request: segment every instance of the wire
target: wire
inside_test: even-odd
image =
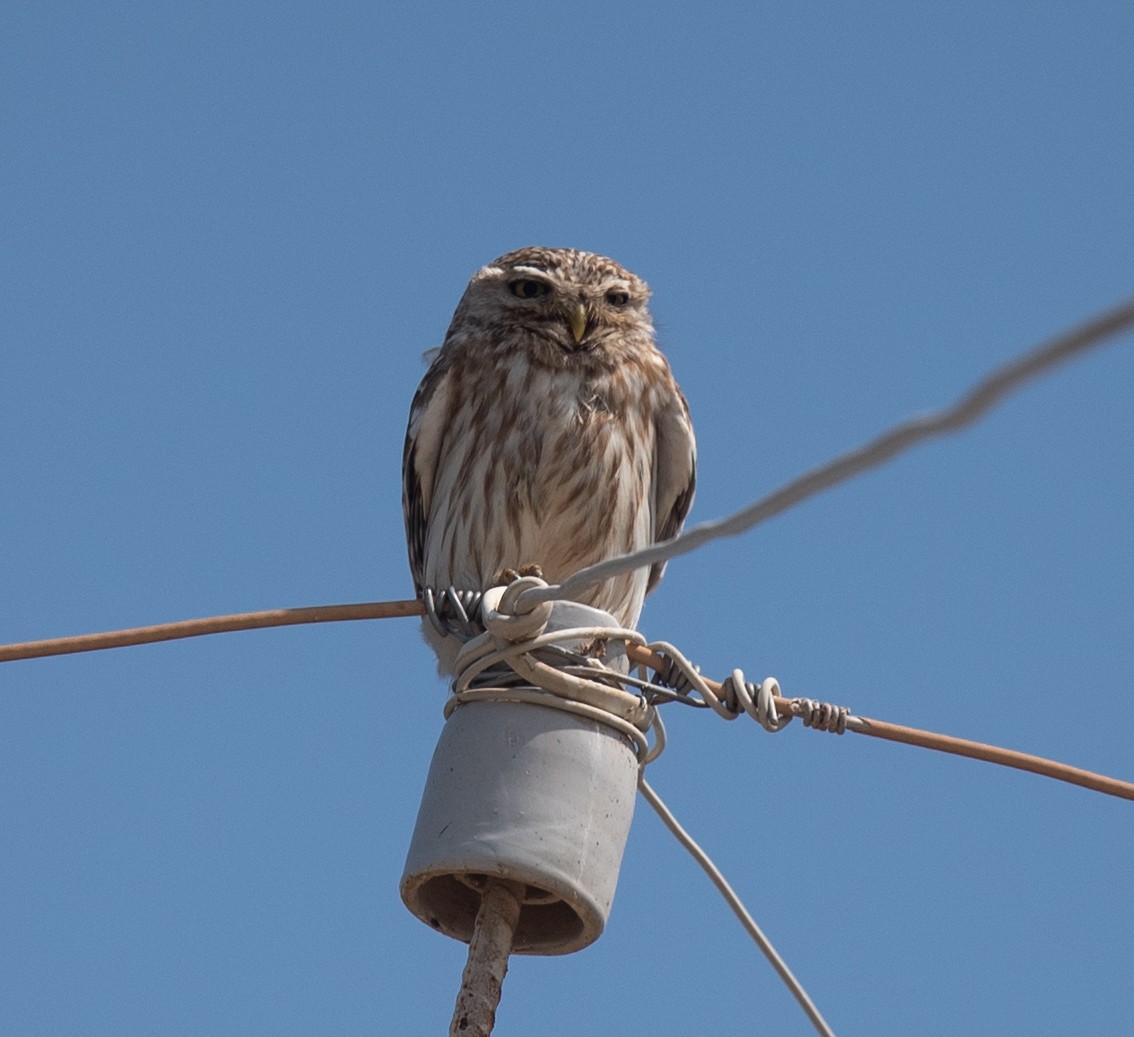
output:
[[[958,431],[974,422],[1026,382],[1134,326],[1134,303],[1132,299],[997,368],[947,408],[908,419],[862,446],[800,476],[769,495],[725,518],[697,525],[676,538],[577,571],[561,585],[526,590],[513,611],[530,612],[538,604],[562,599],[577,600],[585,588],[639,568],[654,565],[690,552],[713,540],[738,535],[823,491],[890,460],[923,441]],[[428,615],[436,623],[435,609],[417,600],[272,610],[197,619],[115,631],[0,646],[0,662],[98,650],[249,629],[326,622]],[[767,681],[758,701],[746,689],[744,707],[773,731],[783,727],[774,714],[778,708],[809,723],[818,714],[820,728],[846,730],[1010,766],[1134,801],[1134,785],[1031,755],[849,714],[846,709],[771,694]],[[680,824],[641,775],[638,788],[669,830],[698,862],[823,1037],[835,1037],[826,1021],[717,867]],[[669,662],[640,644],[627,643],[627,655],[644,665],[669,673]],[[696,675],[700,693],[722,694],[722,685]],[[743,686],[742,674],[734,670],[733,683]],[[760,718],[772,703],[772,715]],[[830,718],[838,718],[837,727],[830,728]]]
[[[419,600],[389,601],[274,610],[202,618],[143,627],[0,646],[0,662],[77,653],[251,629],[324,622],[419,616],[425,612]],[[854,715],[846,718],[847,731],[1013,767],[1128,800],[1134,800],[1134,784],[1061,763],[1007,749]],[[668,662],[645,646],[628,644],[626,653],[634,662],[662,671]],[[809,700],[774,697],[776,708],[800,716],[803,704]],[[722,688],[718,682],[704,679],[716,695]]]
[[[695,526],[676,538],[581,569],[559,586],[527,590],[521,599],[530,605],[565,598],[575,600],[584,588],[637,568],[657,564],[692,551],[710,541],[739,534],[822,491],[887,461],[925,439],[957,431],[978,419],[1003,398],[1032,378],[1134,326],[1134,300],[1130,300],[1047,342],[993,371],[949,408],[910,419],[864,445],[802,475],[767,496],[732,515]],[[0,662],[162,641],[237,630],[308,623],[421,615],[421,601],[406,601],[276,610],[178,622],[134,629],[0,646]]]
[[[1013,750],[850,714],[844,716],[845,730],[873,737],[967,757],[1026,771],[1128,800],[1134,800],[1134,784],[1062,763]],[[650,650],[658,646],[627,645],[627,654],[633,661],[656,671],[666,672],[671,662],[685,663],[694,673],[697,669],[669,645],[665,656]],[[816,704],[808,699],[777,697],[772,698],[777,711],[796,716],[804,716],[812,712]],[[725,698],[723,684],[703,677],[698,672],[697,681],[705,685],[714,697]],[[816,724],[813,729],[826,730],[824,726]],[[837,717],[840,711],[828,708]],[[714,705],[711,697],[707,704]]]
[[[556,599],[579,600],[585,588],[639,568],[655,565],[688,553],[714,540],[738,535],[825,490],[884,463],[925,440],[956,432],[976,421],[1007,396],[1033,378],[1127,330],[1134,326],[1134,300],[1130,300],[1023,354],[989,374],[947,408],[909,419],[867,443],[803,474],[767,496],[729,516],[696,525],[681,535],[626,555],[608,559],[578,571],[560,585],[526,592],[522,598],[531,604]]]
[[[0,662],[76,653],[252,629],[325,622],[418,616],[422,614],[422,603],[417,600],[321,606],[270,610],[180,621],[143,627],[13,644],[0,646]]]
[[[906,421],[868,443],[808,472],[732,516],[699,525],[669,541],[580,570],[560,585],[525,590],[519,600],[531,608],[539,603],[564,598],[574,599],[586,587],[640,567],[653,565],[690,552],[714,539],[737,535],[824,490],[883,463],[928,438],[954,432],[975,421],[1013,391],[1034,377],[1134,326],[1134,303],[1132,299],[1090,320],[994,370],[948,408]],[[275,610],[205,618],[132,629],[0,646],[0,662],[134,645],[238,630],[309,623],[422,615],[423,607],[419,600]],[[1134,801],[1134,784],[1014,751],[862,717],[845,716],[846,730],[987,761],[1036,773]],[[810,717],[810,700],[774,698],[777,707]],[[628,654],[645,651],[641,646],[628,645]]]
[[[704,851],[681,825],[643,776],[639,781],[639,790],[670,831],[703,869],[734,913],[807,1015],[818,1033],[827,1037],[834,1037],[833,1032],[801,984],[773,946],[718,868]]]

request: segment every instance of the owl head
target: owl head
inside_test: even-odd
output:
[[[454,316],[449,335],[475,333],[478,338],[504,348],[523,348],[531,359],[555,367],[590,366],[614,363],[653,343],[653,329],[648,308],[650,292],[647,283],[611,259],[584,251],[533,246],[507,253],[480,269],[472,278]]]

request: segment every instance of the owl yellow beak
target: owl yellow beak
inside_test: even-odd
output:
[[[572,335],[576,344],[579,344],[587,331],[588,319],[586,309],[583,303],[579,301],[570,312],[570,324]]]

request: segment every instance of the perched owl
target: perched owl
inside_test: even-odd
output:
[[[502,570],[538,565],[547,581],[557,584],[585,566],[676,536],[691,506],[695,481],[695,443],[687,404],[655,342],[645,282],[609,258],[577,250],[529,247],[502,256],[475,273],[458,305],[444,341],[415,394],[410,413],[403,460],[403,502],[410,566],[416,588],[482,590],[499,582]],[[592,587],[582,601],[612,614],[624,627],[636,627],[645,595],[659,583],[664,565],[654,565]],[[449,673],[459,640],[441,636],[426,622],[426,636],[438,654],[440,671]]]

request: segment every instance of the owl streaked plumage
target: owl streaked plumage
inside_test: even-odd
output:
[[[538,564],[548,582],[559,583],[581,568],[677,535],[692,503],[695,479],[695,443],[687,404],[655,342],[645,282],[609,258],[577,250],[529,247],[499,257],[472,276],[441,345],[412,402],[403,461],[403,500],[410,566],[416,588],[486,590],[504,569]],[[625,626],[636,627],[645,595],[659,583],[664,566],[657,565],[598,584],[587,593],[585,603],[609,612]],[[426,623],[426,635],[446,672],[459,645],[455,637],[442,638]]]

